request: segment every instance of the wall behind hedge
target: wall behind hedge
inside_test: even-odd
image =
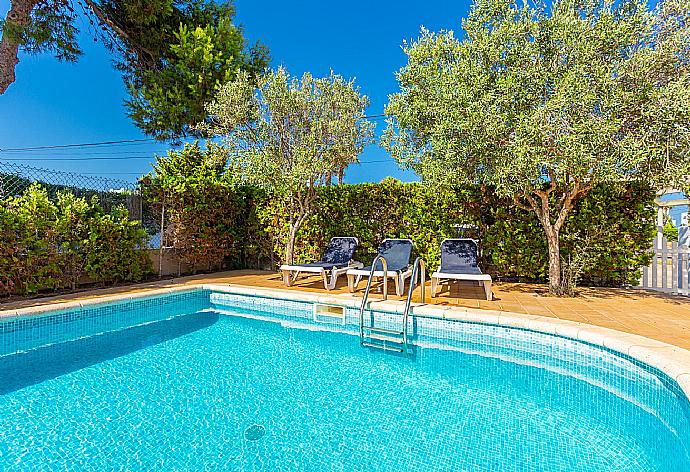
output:
[[[313,213],[299,234],[296,246],[297,261],[311,261],[319,258],[324,247],[332,236],[347,235],[359,237],[361,245],[355,257],[367,263],[375,256],[379,242],[387,237],[411,238],[415,245],[415,254],[424,258],[430,270],[435,269],[439,262],[439,244],[445,238],[458,236],[457,225],[475,225],[478,229],[470,234],[480,240],[483,267],[495,277],[518,280],[545,281],[548,270],[547,250],[543,232],[534,214],[516,208],[507,200],[497,197],[490,188],[470,187],[442,191],[417,183],[402,183],[391,178],[380,183],[322,187]],[[598,187],[577,203],[561,234],[562,254],[565,259],[578,248],[588,247],[589,263],[582,282],[586,284],[613,285],[635,283],[639,273],[637,268],[648,263],[648,252],[655,234],[653,200],[655,193],[641,185],[632,184],[624,187]],[[234,261],[236,267],[276,267],[280,261],[287,232],[287,223],[282,210],[273,198],[259,192],[254,192],[246,220],[245,240],[248,244],[243,250],[243,259]]]

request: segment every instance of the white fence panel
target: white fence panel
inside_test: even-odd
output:
[[[654,241],[651,251],[653,255],[651,264],[641,269],[641,279],[638,288],[647,289],[676,294],[690,295],[690,271],[688,265],[690,261],[690,250],[689,246],[680,245],[676,242],[669,243],[666,238],[657,236]]]

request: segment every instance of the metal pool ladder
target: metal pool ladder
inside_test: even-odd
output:
[[[374,273],[374,268],[379,259],[383,262],[384,292],[383,300],[387,298],[386,297],[387,261],[381,256],[377,256],[372,265],[367,285],[360,309],[360,344],[367,347],[372,347],[395,352],[407,352],[408,344],[408,321],[411,304],[412,295],[418,275],[418,270],[421,270],[421,302],[425,303],[425,277],[426,277],[424,261],[419,257],[415,259],[411,276],[410,284],[403,314],[402,325],[402,329],[400,330],[376,327],[373,316],[370,325],[365,325],[364,320],[364,314]]]

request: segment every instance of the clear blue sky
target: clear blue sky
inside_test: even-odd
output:
[[[469,7],[469,1],[431,0],[425,1],[351,1],[347,2],[254,0],[236,0],[237,20],[242,23],[249,41],[260,40],[270,48],[273,66],[284,65],[293,75],[309,71],[318,76],[328,74],[330,69],[348,78],[356,78],[363,92],[371,98],[370,114],[382,113],[388,95],[398,90],[393,73],[405,64],[405,56],[401,49],[402,40],[418,38],[421,25],[431,30],[458,29]],[[110,56],[99,43],[94,43],[85,24],[80,40],[85,53],[76,64],[61,63],[48,55],[30,56],[22,55],[17,70],[17,80],[0,99],[0,148],[7,148],[144,138],[142,134],[127,118],[122,104],[125,92],[120,76],[112,67]],[[149,156],[166,152],[167,144],[144,144],[73,150],[14,154],[0,153],[0,158],[41,158],[46,160],[25,162],[33,166],[118,177],[132,181],[150,170]],[[402,171],[380,146],[370,146],[360,157],[363,164],[351,166],[346,173],[346,182],[378,181],[388,175],[405,180],[415,180],[414,174]],[[0,0],[0,15],[4,18],[9,7],[9,0]],[[94,159],[87,161],[57,160],[78,156]],[[104,160],[111,157],[137,157],[130,160]],[[384,128],[383,120],[376,120],[378,134]]]

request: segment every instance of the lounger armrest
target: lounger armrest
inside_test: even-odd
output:
[[[359,275],[366,276],[370,275],[370,270],[363,270],[363,268],[349,268],[347,272],[348,275]],[[387,274],[388,277],[398,276],[401,271],[389,270],[388,269]],[[383,271],[374,271],[373,275],[376,277],[383,277]]]

